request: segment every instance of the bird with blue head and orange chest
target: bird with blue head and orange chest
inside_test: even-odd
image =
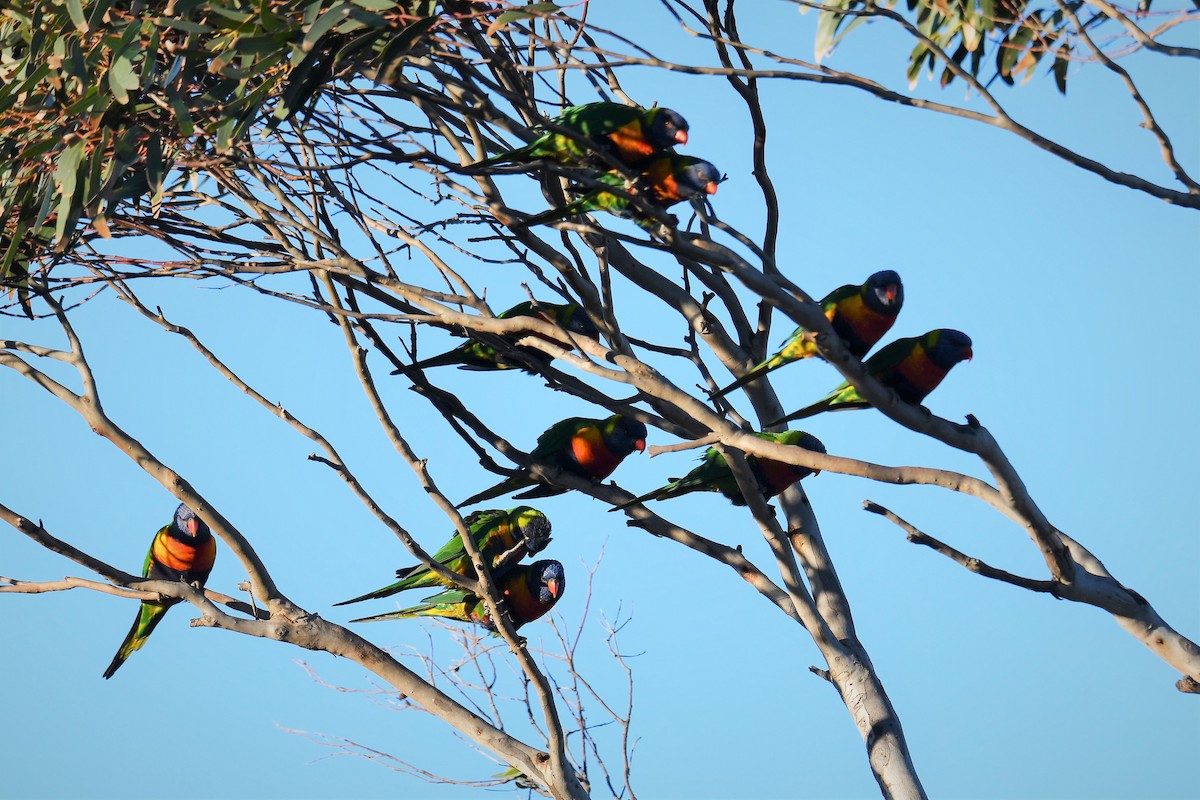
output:
[[[594,180],[602,185],[586,191],[575,200],[560,208],[552,209],[514,223],[510,227],[517,229],[553,222],[592,211],[601,210],[620,217],[631,219],[642,228],[651,229],[660,224],[659,220],[639,209],[637,204],[627,194],[642,198],[652,208],[664,211],[679,202],[715,194],[723,178],[715,166],[707,161],[689,156],[681,156],[671,153],[654,158],[640,166],[640,171],[632,186],[627,188],[627,176],[615,170],[596,176]]]
[[[142,576],[150,580],[179,581],[203,587],[211,572],[215,560],[216,543],[208,526],[184,504],[180,504],[177,508],[172,522],[158,531],[153,539],[142,570]],[[165,598],[154,601],[141,601],[138,615],[103,677],[109,679],[132,653],[142,647],[170,607],[182,601],[174,598]]]
[[[972,341],[965,333],[952,329],[935,329],[919,337],[901,338],[887,345],[863,364],[867,372],[886,387],[894,391],[901,401],[915,405],[920,404],[943,380],[955,365],[973,357]],[[849,382],[843,382],[822,399],[769,424],[774,425],[824,412],[867,408],[871,406]]]
[[[541,435],[530,455],[535,459],[578,477],[598,481],[609,476],[629,454],[645,450],[648,432],[644,423],[625,415],[616,414],[604,419],[571,417],[554,424]],[[456,507],[461,507],[504,495],[528,487],[535,487],[514,496],[520,499],[551,496],[564,493],[569,489],[545,483],[534,477],[528,469],[522,469],[519,473],[459,503]]]
[[[699,491],[719,492],[737,506],[746,506],[747,502],[723,454],[711,446],[701,458],[702,463],[682,478],[671,478],[668,484],[614,507],[609,511],[614,511],[649,500],[664,500]],[[799,481],[820,471],[775,460],[747,454],[745,460],[764,499],[770,499]],[[819,439],[803,431],[790,430],[781,432],[753,432],[754,436],[776,444],[799,447],[824,455],[827,449]]]
[[[510,510],[494,509],[477,511],[467,516],[464,521],[473,540],[483,559],[493,571],[493,578],[501,578],[504,572],[494,570],[503,555],[519,545],[524,549],[521,558],[538,553],[547,546],[551,538],[551,523],[544,513],[528,506],[519,506]],[[405,590],[435,586],[452,586],[451,583],[426,566],[422,564],[395,571],[398,581],[382,588],[334,605],[343,605],[389,596]],[[430,558],[455,574],[476,578],[474,566],[461,537],[456,533]]]
[[[495,347],[481,340],[472,340],[444,353],[415,362],[405,369],[421,369],[440,366],[455,365],[464,370],[504,370],[515,369],[532,372],[531,365],[511,354],[520,353],[535,364],[547,364],[552,360],[550,356],[538,348],[516,345],[526,334],[505,334],[497,336],[505,347]],[[576,303],[555,304],[538,301],[525,301],[498,314],[496,319],[512,319],[522,317],[532,317],[558,325],[566,332],[583,336],[598,341],[600,333],[585,310]],[[532,333],[567,350],[575,346],[568,340],[555,339]],[[405,371],[397,369],[390,374],[399,374]]]
[[[830,325],[852,355],[861,359],[890,330],[903,306],[904,298],[903,284],[898,274],[890,269],[873,273],[862,285],[849,284],[836,288],[820,301],[821,308]],[[808,330],[802,326],[796,328],[778,352],[754,367],[732,383],[712,394],[712,398],[720,397],[790,363],[819,355],[816,345],[807,335]]]
[[[527,163],[542,159],[568,164],[604,163],[597,155],[602,153],[627,165],[636,165],[687,143],[689,126],[681,115],[670,109],[655,107],[647,109],[610,102],[596,102],[568,108],[551,120],[554,126],[567,131],[548,130],[528,144],[493,156],[475,163],[471,167],[485,167],[503,163]]]
[[[563,565],[555,560],[540,560],[527,565],[517,565],[496,582],[516,629],[543,616],[550,611],[563,595],[566,583]],[[352,622],[369,622],[426,617],[434,617],[478,624],[495,633],[496,627],[487,610],[485,601],[476,594],[457,587],[453,587],[424,599],[420,604],[393,612],[352,620]]]

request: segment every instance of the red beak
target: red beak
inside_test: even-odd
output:
[[[965,351],[965,358],[967,361],[971,361],[973,357],[973,353],[972,349],[968,347]]]
[[[547,581],[547,588],[551,596],[555,598],[559,598],[559,589],[557,580],[552,579]]]
[[[644,452],[646,447],[646,443],[644,439],[635,440],[634,447],[638,452]]]
[[[712,195],[716,193],[718,189],[718,185],[717,182],[710,182],[705,186],[705,190],[708,195]]]
[[[689,137],[688,131],[684,130],[678,130],[675,136],[675,142],[681,146],[687,144]]]

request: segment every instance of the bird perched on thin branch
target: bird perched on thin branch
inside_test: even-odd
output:
[[[681,115],[670,109],[656,107],[645,109],[612,102],[596,102],[568,108],[552,120],[554,126],[570,133],[547,130],[527,145],[501,153],[475,163],[471,167],[485,167],[507,162],[526,163],[541,159],[551,160],[566,164],[604,163],[595,154],[603,153],[627,165],[635,165],[687,142],[689,125]]]
[[[866,361],[864,365],[869,374],[885,386],[893,390],[902,401],[918,405],[937,387],[957,363],[973,358],[972,341],[965,333],[952,329],[935,329],[919,337],[903,338],[889,344]],[[775,425],[792,420],[809,417],[822,412],[866,408],[871,406],[849,382],[843,382],[821,400],[790,414],[770,424]]]
[[[665,500],[698,491],[720,492],[736,506],[746,506],[747,502],[723,454],[711,446],[702,457],[702,464],[681,478],[671,478],[668,484],[610,509],[614,511],[649,500]],[[747,454],[745,459],[764,498],[770,499],[798,481],[819,472],[803,467]],[[803,431],[790,430],[781,432],[754,432],[755,437],[778,444],[796,446],[825,455],[827,449],[819,439]]]
[[[509,349],[495,347],[480,340],[473,340],[446,352],[416,362],[406,369],[420,369],[448,365],[457,365],[464,370],[494,370],[517,369],[532,373],[530,365],[512,355],[516,351],[537,363],[548,364],[552,359],[548,354],[534,347],[518,346],[517,342],[527,335],[537,336],[569,350],[575,346],[568,340],[561,340],[537,334],[507,334],[497,336]],[[568,332],[599,341],[599,332],[585,310],[576,303],[555,304],[536,301],[525,301],[500,313],[497,319],[510,319],[522,317],[538,318],[559,326]],[[397,369],[390,374],[400,374],[406,370]]]
[[[142,570],[143,577],[152,580],[179,581],[203,587],[212,570],[217,546],[208,526],[183,503],[176,508],[173,521],[159,530],[153,539]],[[132,653],[142,647],[170,607],[182,601],[175,598],[164,598],[160,600],[144,600],[140,605],[138,615],[103,677],[109,679]]]
[[[509,510],[496,509],[476,511],[463,519],[474,542],[488,566],[493,568],[503,555],[519,545],[523,546],[524,553],[521,557],[538,553],[546,547],[552,537],[550,520],[541,512],[528,506],[520,506]],[[449,582],[422,564],[395,571],[400,580],[385,587],[334,605],[344,605],[371,599],[386,597],[409,589],[433,586],[453,586]],[[454,573],[472,578],[476,577],[475,569],[461,537],[456,533],[430,558]],[[504,572],[493,572],[493,578],[501,578]]]
[[[890,269],[874,273],[861,285],[844,285],[830,292],[820,303],[824,313],[834,330],[854,356],[861,359],[892,327],[904,301],[903,287],[899,275]],[[714,399],[794,361],[820,355],[815,343],[804,336],[809,331],[802,326],[796,328],[778,352],[754,367],[732,383],[712,394]]]
[[[593,188],[563,207],[549,210],[516,223],[509,227],[522,228],[557,221],[572,216],[596,210],[602,210],[621,217],[633,219],[639,226],[650,229],[659,224],[658,220],[640,210],[631,198],[613,191],[606,187],[640,197],[649,205],[664,210],[680,202],[700,196],[715,194],[722,179],[716,167],[709,162],[694,157],[665,154],[645,163],[632,187],[626,188],[626,176],[615,170],[600,175],[594,179],[605,186]]]
[[[558,602],[565,590],[565,572],[561,563],[555,560],[541,560],[528,565],[518,565],[508,572],[498,583],[511,616],[514,628],[518,628],[543,616]],[[489,615],[484,600],[471,592],[455,587],[429,597],[418,605],[393,612],[357,619],[351,622],[369,622],[422,617],[437,617],[478,624],[494,632],[497,628]]]
[[[579,477],[598,481],[610,475],[626,456],[635,451],[641,452],[645,449],[647,433],[645,424],[628,416],[617,414],[605,419],[569,418],[554,424],[541,435],[530,455],[537,460]],[[526,487],[535,487],[515,496],[520,499],[551,496],[567,492],[567,488],[547,484],[534,477],[527,469],[522,469],[519,473],[459,503],[458,508],[504,495]]]

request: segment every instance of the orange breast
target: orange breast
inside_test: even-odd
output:
[[[571,440],[571,449],[574,459],[588,474],[597,479],[605,478],[615,470],[619,462],[603,442],[599,429],[594,426],[590,426],[577,433]]]
[[[207,571],[211,568],[215,559],[216,544],[214,539],[210,538],[197,545],[185,543],[166,535],[156,536],[153,546],[153,558],[165,567],[181,572],[194,570]]]
[[[942,369],[930,360],[924,348],[918,347],[910,356],[897,365],[897,373],[912,385],[927,393],[933,390],[947,376],[947,371]]]

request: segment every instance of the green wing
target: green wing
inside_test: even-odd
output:
[[[823,298],[820,304],[823,310],[827,315],[835,309],[841,303],[850,298],[857,295],[861,292],[861,286],[851,284],[847,284],[836,288]]]
[[[865,366],[870,374],[877,377],[892,370],[913,353],[922,340],[919,336],[899,339],[885,346],[865,362]]]
[[[553,462],[555,456],[568,448],[575,435],[581,430],[598,422],[594,419],[574,417],[557,422],[545,431],[538,439],[535,447],[531,453],[533,457],[543,460]]]
[[[410,618],[422,616],[431,616],[448,618],[463,621],[470,621],[471,613],[481,601],[478,597],[467,591],[457,587],[454,587],[426,598],[418,605],[397,611],[353,620],[350,622],[368,622]]]
[[[503,510],[492,509],[475,511],[464,518],[464,522],[477,545],[481,548],[486,537],[486,529],[498,520],[507,518],[507,513]],[[440,564],[466,555],[466,549],[461,537],[456,533],[430,558]]]
[[[642,117],[646,113],[643,109],[618,103],[598,102],[569,107],[555,120],[556,124],[576,131],[591,138],[604,136]]]

